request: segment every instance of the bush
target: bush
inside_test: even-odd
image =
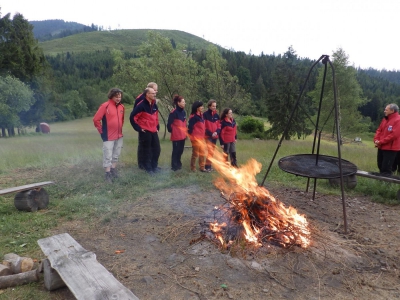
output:
[[[254,118],[250,116],[245,116],[241,121],[239,125],[239,129],[241,132],[248,133],[258,133],[256,134],[264,133],[264,123],[261,121]]]

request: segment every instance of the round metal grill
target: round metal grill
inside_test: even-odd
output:
[[[278,165],[283,171],[300,176],[311,178],[323,178],[321,179],[340,178],[339,159],[336,157],[322,155],[310,154],[298,154],[300,155],[295,155],[284,157],[279,160]],[[342,175],[347,176],[357,173],[357,166],[347,160],[341,159]]]

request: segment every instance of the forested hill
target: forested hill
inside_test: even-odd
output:
[[[45,55],[55,55],[63,53],[77,53],[97,51],[102,51],[116,49],[133,54],[136,54],[138,47],[143,43],[147,41],[149,31],[157,32],[170,39],[172,44],[182,44],[188,46],[185,48],[189,51],[195,50],[206,49],[212,44],[203,39],[192,34],[177,30],[160,30],[138,29],[128,29],[126,30],[100,31],[83,33],[70,36],[60,39],[43,42],[40,43],[40,46],[43,50]]]
[[[369,76],[374,77],[386,80],[393,83],[400,84],[400,73],[399,71],[395,71],[381,70],[380,71],[372,68],[370,68],[366,70],[362,70]]]
[[[34,21],[29,21],[30,24],[33,25],[33,31],[34,37],[40,41],[44,41],[61,38],[72,35],[84,32],[88,32],[101,30],[103,29],[93,24],[91,26],[87,26],[76,22],[67,22],[63,20],[55,19],[54,20]]]

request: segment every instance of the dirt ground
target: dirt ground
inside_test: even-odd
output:
[[[246,248],[223,251],[212,241],[199,239],[203,222],[213,218],[213,207],[224,202],[217,190],[203,191],[194,186],[186,189],[167,189],[157,192],[134,203],[126,203],[116,218],[105,224],[99,224],[94,228],[88,228],[82,223],[73,222],[65,224],[54,233],[68,232],[86,249],[95,253],[98,259],[114,276],[140,299],[183,299],[188,300],[203,299],[400,299],[400,207],[373,203],[367,197],[355,198],[346,197],[349,234],[343,234],[343,213],[341,200],[336,196],[316,195],[316,199],[312,202],[312,194],[299,190],[283,188],[270,188],[270,193],[286,204],[294,207],[308,219],[312,233],[312,245],[306,249],[295,247],[288,249],[272,246],[256,249]],[[74,299],[66,287],[54,292],[58,299]],[[115,250],[126,250],[116,255]]]

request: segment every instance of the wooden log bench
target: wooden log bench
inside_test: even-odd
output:
[[[39,209],[43,209],[47,207],[49,202],[49,196],[43,187],[47,185],[54,184],[54,181],[48,181],[36,183],[4,189],[0,190],[0,195],[5,195],[5,194],[17,192],[14,198],[14,203],[15,207],[19,210],[25,211],[29,211],[33,212]]]
[[[374,173],[358,170],[357,169],[356,175],[359,176],[373,179],[388,182],[398,184],[400,184],[400,177],[398,176],[392,175],[394,176],[382,176],[378,174],[380,173]],[[400,202],[400,188],[397,192],[397,200],[399,200]]]
[[[400,184],[400,177],[395,175],[391,176],[383,176],[378,173],[372,172],[368,172],[360,170],[356,170],[358,171],[353,175],[347,176],[343,178],[345,186],[352,189],[356,187],[357,183],[356,175],[357,176],[388,182],[391,183]],[[335,178],[333,179],[329,179],[329,183],[333,186],[337,186],[340,185],[340,178]],[[397,200],[399,200],[400,202],[400,188],[397,193]]]
[[[61,234],[38,240],[39,245],[49,261],[51,266],[58,274],[62,280],[68,287],[75,297],[79,300],[83,299],[88,300],[112,299],[115,300],[134,300],[138,299],[129,289],[124,286],[102,265],[96,259],[96,255],[92,252],[86,250],[67,233]],[[46,288],[53,283],[46,284],[46,277],[49,281],[52,274],[46,274],[46,268],[43,268]]]

